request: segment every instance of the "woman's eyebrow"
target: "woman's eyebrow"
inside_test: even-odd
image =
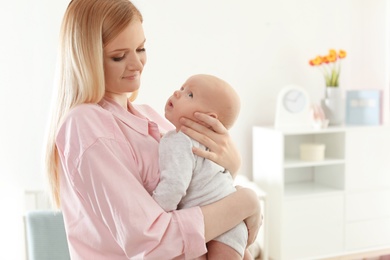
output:
[[[127,48],[124,48],[120,49],[116,49],[109,52],[108,53],[120,52],[124,52],[130,50]]]
[[[128,51],[131,49],[127,48],[119,48],[121,49],[116,49],[108,52],[108,53],[119,52],[124,51]],[[136,47],[139,48],[139,47],[144,45],[146,41],[146,39],[144,39],[142,43],[138,45],[140,46]]]

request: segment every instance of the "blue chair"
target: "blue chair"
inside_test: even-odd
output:
[[[25,216],[26,238],[26,242],[28,258],[30,260],[70,260],[69,250],[66,235],[62,213],[60,211],[48,210],[36,210],[27,212]]]

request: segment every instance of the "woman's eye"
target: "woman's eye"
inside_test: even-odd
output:
[[[147,50],[144,48],[141,48],[137,49],[137,52],[145,52]]]
[[[120,57],[113,57],[112,60],[116,62],[118,62],[124,59],[125,55],[124,55]]]

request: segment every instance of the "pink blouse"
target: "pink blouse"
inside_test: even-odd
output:
[[[158,149],[160,133],[173,129],[169,123],[148,106],[134,106],[129,102],[128,107],[131,114],[111,99],[105,98],[98,104],[86,104],[80,105],[70,111],[59,130],[56,141],[62,167],[60,179],[61,209],[63,213],[71,257],[73,259],[115,260],[122,259],[191,259],[206,253],[204,234],[204,222],[201,210],[197,207],[167,213],[152,199],[151,194],[159,180]]]

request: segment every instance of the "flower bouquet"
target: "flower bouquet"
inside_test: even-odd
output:
[[[309,64],[312,66],[318,67],[323,73],[325,80],[326,85],[325,92],[325,98],[321,100],[321,106],[328,120],[330,125],[339,125],[343,123],[345,114],[344,109],[345,105],[342,96],[342,91],[339,87],[339,79],[341,67],[341,60],[346,57],[346,52],[343,50],[337,51],[333,49],[330,49],[328,55],[324,56],[319,55],[315,58],[309,61]]]
[[[309,64],[312,66],[318,67],[322,71],[325,78],[326,86],[329,87],[338,87],[339,85],[339,77],[341,69],[341,60],[345,58],[346,56],[346,51],[342,50],[337,51],[333,49],[330,49],[328,55],[323,56],[319,55],[313,59],[309,60]]]

